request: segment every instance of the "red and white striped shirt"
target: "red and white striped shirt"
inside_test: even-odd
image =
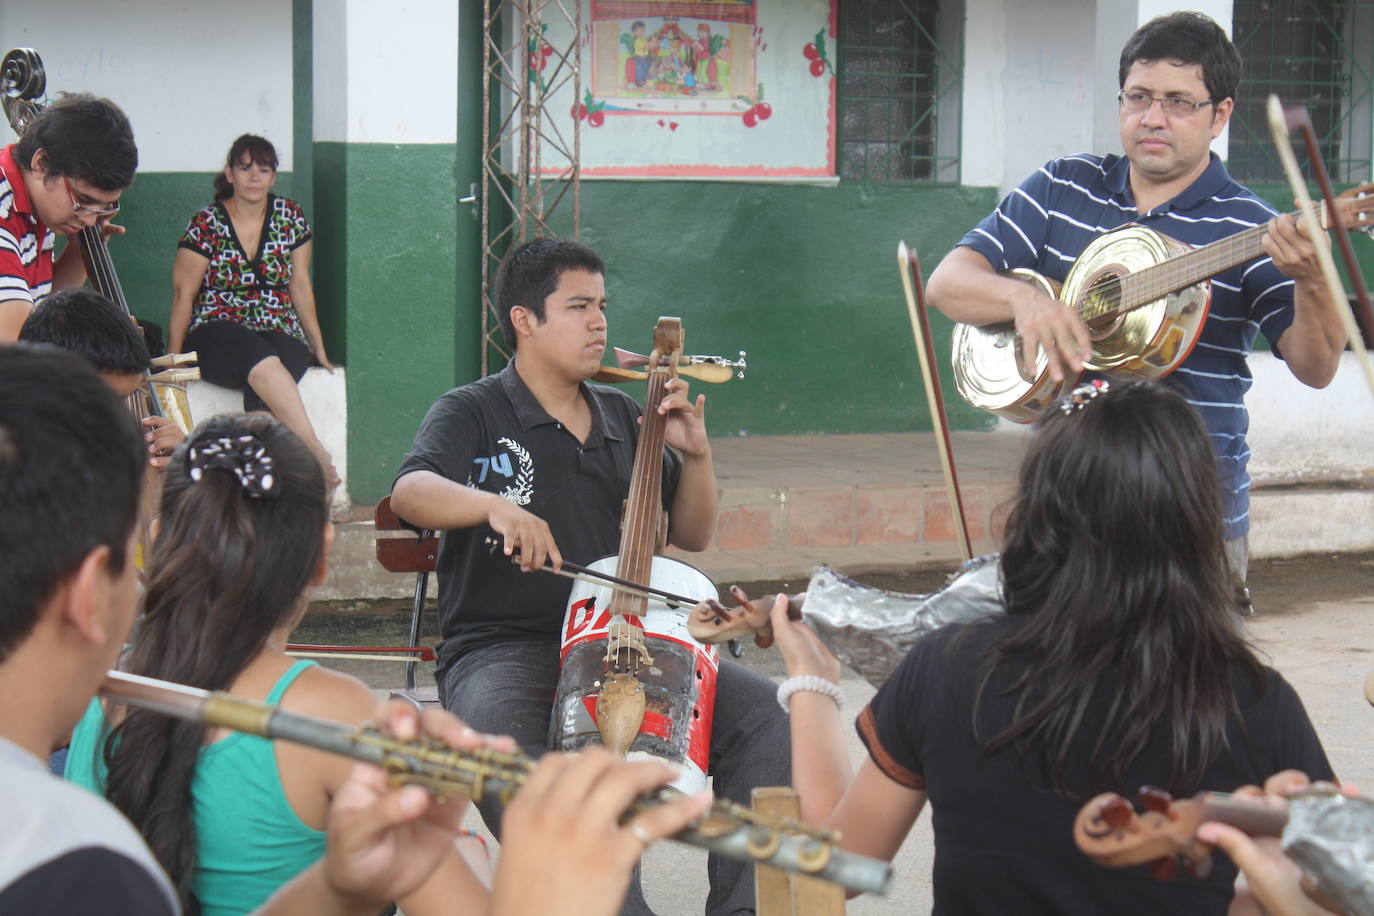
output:
[[[52,292],[54,262],[53,251],[55,234],[40,222],[33,210],[15,155],[15,145],[0,150],[0,302],[21,300],[36,304]]]

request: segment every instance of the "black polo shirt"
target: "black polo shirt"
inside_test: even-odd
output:
[[[628,495],[642,408],[619,389],[583,382],[580,389],[591,409],[592,428],[584,444],[545,411],[511,365],[500,372],[446,393],[430,408],[396,477],[422,469],[488,492],[496,493],[547,521],[563,558],[582,565],[618,552],[622,506]],[[487,643],[530,637],[557,637],[573,581],[544,572],[522,573],[499,548],[489,548],[483,541],[495,532],[485,524],[443,533],[437,565],[440,582],[438,602],[443,645],[440,654],[441,670],[462,652]],[[677,451],[665,446],[663,489],[664,508],[672,505],[682,463]]]

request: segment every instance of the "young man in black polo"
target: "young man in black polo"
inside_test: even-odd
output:
[[[540,573],[524,575],[550,561],[586,563],[619,551],[621,505],[628,492],[642,410],[626,393],[586,381],[597,371],[607,344],[605,269],[599,257],[583,244],[559,239],[538,239],[509,254],[496,277],[498,317],[515,359],[500,372],[448,392],[429,410],[391,491],[394,511],[416,525],[444,532],[439,559],[442,646],[437,678],[445,707],[481,731],[512,735],[531,754],[544,751],[559,673],[560,630],[570,590],[568,579]],[[788,728],[770,680],[723,659],[718,678],[710,760],[716,794],[746,803],[754,786],[790,783]],[[717,487],[704,420],[704,396],[690,401],[685,380],[670,381],[666,398],[651,408],[667,416],[663,498],[669,514],[669,542],[688,551],[707,548],[715,527]],[[735,862],[713,859],[707,913],[753,912],[753,871]],[[627,901],[626,912],[648,911],[636,883]],[[499,807],[487,804],[482,814],[493,831],[499,827]],[[489,550],[486,538],[499,534],[504,550]],[[519,554],[519,569],[508,557]]]

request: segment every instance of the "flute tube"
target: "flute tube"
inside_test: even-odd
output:
[[[424,742],[400,742],[366,728],[358,729],[248,700],[111,670],[99,692],[107,698],[162,714],[270,738],[288,740],[382,766],[394,780],[423,786],[436,794],[459,795],[478,800],[492,795],[508,802],[534,768],[533,758],[487,750],[462,751]],[[701,824],[674,835],[672,839],[755,864],[764,864],[826,880],[858,892],[885,893],[893,875],[891,863],[840,850],[825,831],[793,825],[811,832],[792,833],[770,823],[747,821],[748,811],[720,800]],[[674,789],[662,789],[638,799],[630,814],[680,797]]]

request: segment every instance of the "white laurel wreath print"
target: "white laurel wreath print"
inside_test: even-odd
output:
[[[516,505],[523,506],[530,504],[533,491],[534,470],[530,456],[527,450],[512,439],[500,437],[498,443],[507,447],[516,457],[519,463],[519,470],[514,484],[503,489],[498,495]]]

